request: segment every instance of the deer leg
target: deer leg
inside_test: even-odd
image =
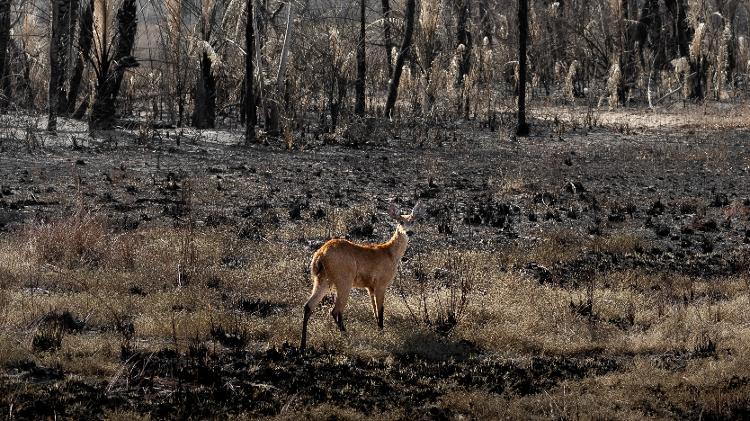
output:
[[[339,329],[342,332],[346,331],[344,324],[343,317],[343,311],[346,305],[348,300],[351,287],[345,287],[341,288],[337,288],[337,292],[334,307],[331,311],[331,315],[336,322]]]
[[[301,336],[300,349],[303,350],[306,348],[307,330],[309,319],[313,311],[328,291],[328,285],[316,281],[311,295],[304,307],[303,323]]]
[[[382,330],[384,326],[383,322],[384,318],[383,314],[384,306],[384,301],[385,289],[377,289],[375,292],[375,299],[377,307],[376,312],[377,317],[378,327]]]
[[[376,323],[378,319],[378,313],[377,306],[375,301],[375,297],[373,289],[369,288],[367,289],[370,300],[373,313]]]

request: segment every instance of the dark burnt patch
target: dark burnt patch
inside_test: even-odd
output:
[[[100,417],[108,410],[128,411],[155,416],[202,418],[242,413],[255,416],[277,416],[285,406],[301,408],[327,403],[356,410],[371,415],[393,408],[404,408],[416,414],[441,408],[439,397],[456,388],[480,388],[494,392],[521,395],[537,394],[556,386],[562,380],[602,374],[618,370],[621,365],[616,360],[595,356],[571,357],[536,357],[526,360],[507,360],[476,353],[457,359],[430,360],[413,354],[407,354],[388,359],[364,359],[345,356],[333,350],[309,349],[305,352],[288,345],[252,352],[236,348],[229,352],[212,353],[210,346],[194,344],[183,354],[167,348],[156,352],[133,352],[126,357],[124,374],[107,382],[89,382],[66,376],[57,370],[46,376],[46,383],[30,383],[18,393],[18,374],[45,373],[43,369],[31,363],[13,368],[14,376],[0,383],[0,403],[12,398],[16,417],[31,416]]]
[[[261,317],[268,317],[282,313],[287,307],[285,304],[273,302],[257,298],[241,298],[236,303],[236,309],[244,313]]]

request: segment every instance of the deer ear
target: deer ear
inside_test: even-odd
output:
[[[390,203],[390,204],[387,211],[389,216],[393,219],[399,222],[401,222],[402,218],[398,211],[398,209],[394,203]]]
[[[424,206],[422,202],[421,201],[417,201],[417,202],[413,208],[410,215],[413,218],[421,218],[424,212]]]

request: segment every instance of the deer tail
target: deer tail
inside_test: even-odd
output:
[[[325,270],[324,266],[323,261],[320,254],[315,254],[312,260],[311,265],[311,273],[313,278],[320,279],[324,274]]]

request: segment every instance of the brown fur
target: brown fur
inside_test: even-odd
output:
[[[307,327],[309,317],[320,301],[330,289],[336,289],[336,299],[331,314],[341,331],[345,331],[343,319],[343,312],[352,288],[363,288],[367,290],[370,297],[373,313],[380,329],[383,329],[383,303],[386,289],[391,285],[395,277],[399,263],[408,246],[408,237],[402,224],[411,223],[414,219],[413,213],[407,216],[392,216],[400,222],[394,234],[387,242],[380,244],[359,244],[343,239],[333,239],[328,241],[314,253],[311,263],[311,273],[313,288],[311,295],[304,307],[303,327],[300,348],[304,349],[306,345]]]

